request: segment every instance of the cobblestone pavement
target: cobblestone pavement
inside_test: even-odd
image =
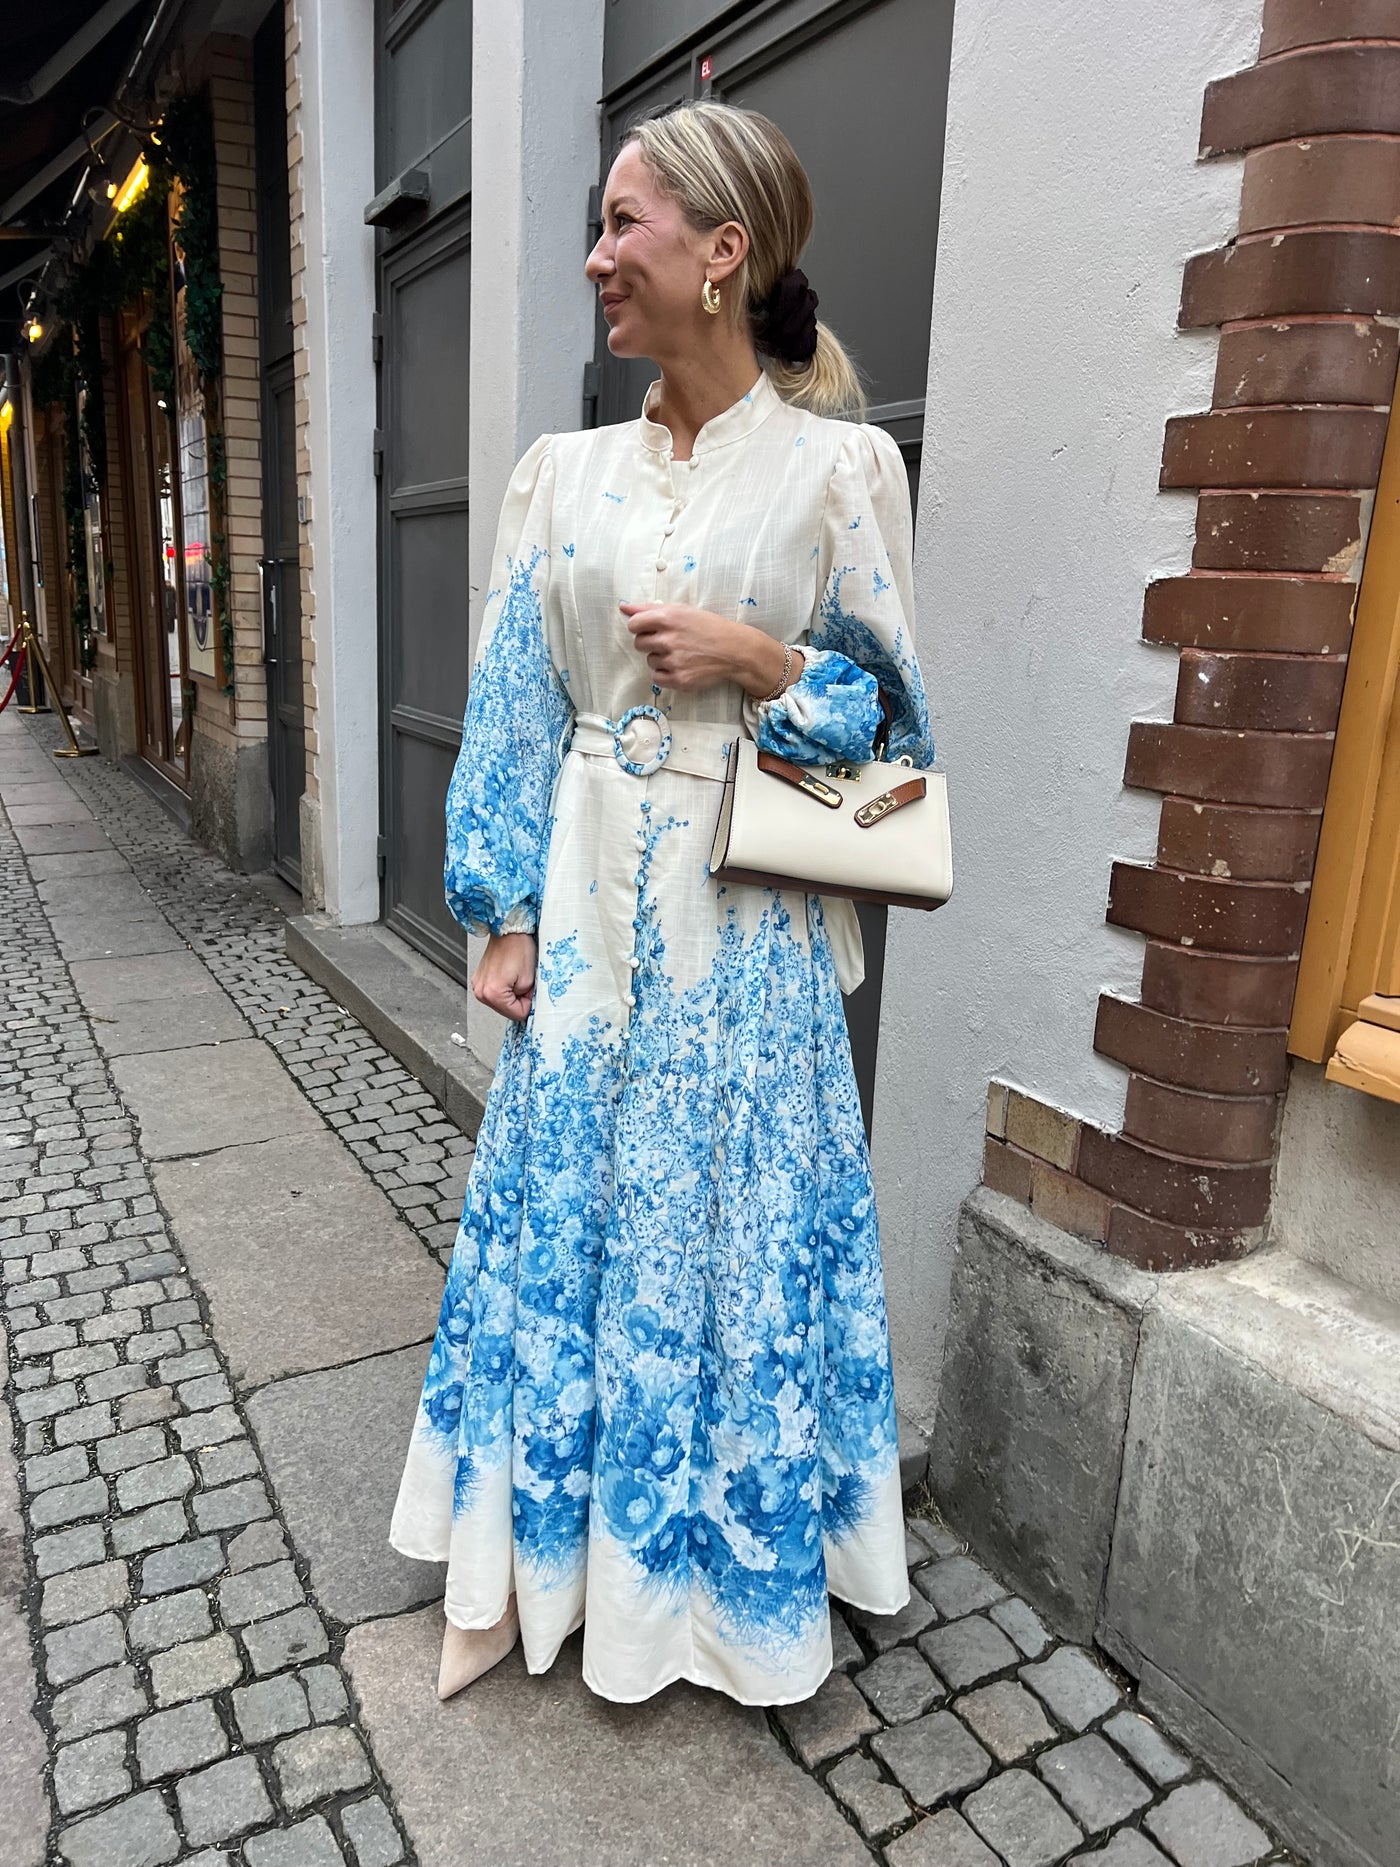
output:
[[[1292,1859],[1207,1773],[1136,1709],[1129,1682],[1090,1652],[1058,1642],[926,1509],[908,1520],[914,1599],[898,1618],[836,1617],[837,1669],[813,1700],[764,1717],[683,1687],[637,1709],[605,1706],[582,1690],[573,1647],[538,1681],[514,1659],[444,1708],[431,1693],[441,1580],[389,1554],[383,1534],[472,1148],[406,1071],[286,958],[275,899],[192,846],[130,776],[99,760],[55,764],[53,722],[0,716],[0,923],[7,963],[0,987],[0,1340],[22,1505],[7,1500],[5,1435],[0,1433],[0,1782],[7,1804],[0,1867],[202,1866],[647,1867],[654,1861],[749,1867],[880,1861],[888,1867],[1240,1867]],[[342,1198],[367,1215],[368,1255],[353,1256],[358,1219],[318,1245],[314,1213]]]

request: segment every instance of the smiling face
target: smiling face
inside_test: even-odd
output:
[[[745,256],[748,239],[735,222],[710,232],[699,232],[687,221],[678,204],[661,190],[636,142],[625,145],[610,171],[603,198],[604,229],[585,265],[586,276],[598,289],[609,331],[609,352],[618,357],[647,357],[663,365],[672,357],[693,352],[719,321],[702,311],[701,292],[707,276],[721,287]]]

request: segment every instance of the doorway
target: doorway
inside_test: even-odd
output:
[[[184,792],[188,790],[189,744],[186,698],[188,690],[181,619],[184,609],[183,568],[174,428],[166,397],[156,395],[143,351],[141,329],[134,315],[121,315],[118,382],[122,419],[124,483],[128,490],[128,552],[132,584],[133,653],[136,681],[138,754],[149,766]]]
[[[468,400],[471,230],[470,157],[472,7],[469,0],[378,0],[375,127],[379,402],[376,467],[379,476],[382,914],[387,925],[461,982],[467,978],[467,937],[446,908],[443,887],[443,822],[447,788],[460,745],[468,677]]]

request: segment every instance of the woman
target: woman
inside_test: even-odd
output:
[[[661,367],[639,422],[538,439],[517,466],[507,497],[448,813],[447,898],[460,921],[489,938],[472,990],[510,1020],[482,1127],[390,1538],[402,1554],[448,1564],[441,1695],[493,1665],[521,1636],[532,1673],[582,1624],[584,1680],[605,1698],[634,1702],[684,1678],[763,1706],[807,1698],[831,1669],[828,1593],[880,1615],[908,1600],[892,1384],[872,1185],[840,994],[860,979],[859,939],[850,903],[713,881],[707,866],[729,744],[741,730],[797,763],[870,758],[884,691],[892,712],[890,756],[931,757],[925,699],[910,637],[911,527],[905,468],[883,431],[829,416],[862,409],[858,380],[796,267],[812,225],[811,189],[789,142],[761,115],[705,102],[641,124],[613,164],[587,277],[598,286],[613,355],[650,357]]]

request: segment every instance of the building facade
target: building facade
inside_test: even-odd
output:
[[[501,1026],[462,989],[476,955],[441,900],[441,819],[505,480],[537,434],[635,417],[648,370],[611,360],[583,270],[610,152],[637,113],[703,95],[764,109],[787,129],[814,178],[819,220],[805,266],[906,460],[916,512],[917,638],[954,808],[957,893],[937,916],[864,914],[869,980],[847,1007],[875,1163],[902,1409],[932,1443],[931,1484],[953,1522],[1057,1622],[1125,1663],[1153,1703],[1318,1862],[1400,1864],[1395,1550],[1400,1538],[1400,427],[1391,423],[1400,323],[1400,0],[1188,0],[1171,11],[972,0],[572,0],[568,6],[461,0],[278,0],[172,42],[145,81],[153,116],[185,95],[205,99],[213,139],[223,338],[218,370],[181,383],[182,288],[172,274],[170,408],[151,360],[149,296],[107,309],[65,403],[44,394],[40,356],[25,363],[41,622],[66,702],[112,755],[136,759],[227,859],[301,890],[293,948],[457,1109],[480,1105]],[[220,434],[226,467],[205,508],[186,468],[195,413]],[[106,411],[106,463],[90,459],[94,395]],[[75,582],[87,589],[89,624],[72,631]],[[168,202],[180,270],[180,178]]]

